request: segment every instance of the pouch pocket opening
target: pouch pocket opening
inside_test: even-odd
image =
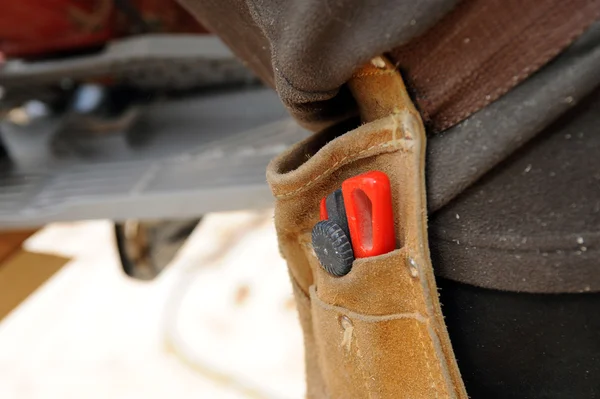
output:
[[[294,171],[318,153],[320,149],[335,139],[360,126],[360,118],[350,118],[350,119],[335,125],[311,136],[309,140],[305,142],[303,146],[293,153],[283,162],[279,166],[277,172],[283,174]]]

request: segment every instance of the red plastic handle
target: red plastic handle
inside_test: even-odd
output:
[[[354,254],[356,258],[372,257],[394,251],[396,244],[390,182],[388,176],[380,171],[371,171],[346,180],[342,184],[342,190]]]

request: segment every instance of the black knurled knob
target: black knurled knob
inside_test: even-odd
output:
[[[329,273],[335,276],[343,276],[350,272],[354,258],[353,252],[349,237],[339,225],[332,221],[328,220],[324,220],[317,223],[312,230],[312,242],[314,250],[323,268]]]

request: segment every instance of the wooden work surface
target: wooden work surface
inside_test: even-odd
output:
[[[62,257],[40,253],[27,252],[21,248],[22,243],[28,238],[35,233],[35,230],[25,230],[23,231],[8,231],[0,233],[0,321],[7,315],[62,267],[69,260]]]

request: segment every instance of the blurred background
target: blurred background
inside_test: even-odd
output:
[[[109,220],[51,224],[35,233],[0,263],[0,351],[0,398],[11,398],[302,398],[304,389],[303,344],[285,264],[278,254],[271,211],[214,213],[206,216],[164,272],[151,282],[132,279],[123,273],[114,243],[112,224]]]
[[[26,0],[2,4],[0,12],[0,398],[161,398],[172,394],[182,398],[303,398],[303,346],[285,263],[279,256],[272,221],[272,197],[265,180],[265,166],[276,154],[308,134],[289,118],[275,93],[264,86],[212,35],[173,0]]]

